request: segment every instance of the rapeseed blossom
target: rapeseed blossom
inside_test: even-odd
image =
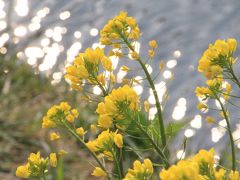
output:
[[[93,152],[96,152],[106,157],[108,158],[106,159],[112,160],[113,154],[115,150],[115,146],[119,148],[122,148],[123,146],[123,139],[122,135],[116,132],[113,132],[108,129],[100,133],[96,139],[88,142],[86,144],[89,149]]]
[[[111,71],[113,70],[111,61],[108,57],[104,55],[104,50],[99,48],[93,49],[89,48],[88,47],[84,53],[80,53],[75,59],[73,63],[73,65],[68,66],[66,69],[67,74],[66,72],[65,78],[70,80],[72,89],[79,90],[81,90],[83,84],[87,81],[87,83],[94,85],[99,85],[100,82],[102,85],[106,84],[102,82],[105,77],[103,74],[99,75],[99,71],[100,65],[101,64],[104,70],[112,72]]]
[[[91,175],[98,177],[103,177],[107,176],[106,172],[99,167],[96,167]]]
[[[150,159],[144,159],[144,162],[142,163],[138,160],[134,161],[133,165],[133,169],[128,169],[128,171],[124,179],[125,180],[142,179],[149,179],[153,173],[154,170],[153,167],[152,163]]]
[[[108,21],[108,22],[103,28],[100,33],[100,42],[104,45],[113,45],[114,48],[119,48],[120,44],[122,44],[122,37],[127,38],[127,39],[132,41],[132,40],[136,41],[139,37],[140,33],[140,30],[137,24],[135,19],[132,17],[128,16],[127,12],[121,11],[119,15]]]
[[[237,42],[235,39],[231,39],[231,38],[226,41],[224,40],[218,40],[213,44],[214,45],[210,44],[208,49],[205,51],[203,55],[199,61],[199,65],[198,68],[199,72],[202,72],[206,78],[210,79],[217,78],[217,77],[222,75],[223,69],[227,68],[227,65],[228,63],[233,64],[235,61],[233,57],[233,54],[236,50],[237,46]]]
[[[66,122],[71,123],[71,124],[75,122],[74,121],[78,116],[79,114],[77,110],[72,108],[67,102],[62,102],[58,105],[55,105],[51,107],[48,111],[46,116],[43,117],[42,128],[52,128],[56,126],[56,125],[60,125],[61,126],[64,122],[66,119]],[[54,139],[59,138],[56,136],[58,136],[57,134],[53,134],[51,138]]]
[[[45,177],[48,172],[48,164],[50,164],[50,166],[55,167],[57,166],[57,157],[55,153],[51,153],[49,157],[45,158],[45,159],[41,157],[40,152],[36,152],[38,153],[31,153],[28,158],[28,162],[24,165],[19,166],[16,171],[16,176],[21,178],[40,177],[40,178]]]
[[[120,124],[121,120],[125,119],[125,112],[128,110],[132,111],[136,111],[138,110],[139,102],[139,98],[137,94],[134,89],[126,85],[124,86],[113,90],[109,95],[104,98],[104,102],[99,103],[96,111],[99,115],[98,121],[98,125],[103,128],[109,128],[114,124],[112,123]]]

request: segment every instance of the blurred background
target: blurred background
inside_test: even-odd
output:
[[[120,1],[106,0],[43,0],[39,1],[33,0],[0,0],[0,179],[9,180],[15,180],[14,172],[17,166],[24,162],[30,152],[35,152],[40,149],[43,154],[61,148],[71,153],[71,156],[67,157],[57,173],[64,171],[64,179],[90,179],[88,167],[84,161],[88,156],[78,150],[78,145],[67,136],[67,142],[49,143],[47,133],[41,129],[41,119],[50,106],[64,100],[81,110],[80,119],[94,121],[97,117],[93,113],[95,106],[83,102],[79,92],[70,91],[69,86],[64,79],[64,68],[73,62],[75,55],[89,47],[102,47],[98,42],[100,30],[109,19],[117,15],[121,10],[125,10],[132,16],[136,18],[142,32],[142,36],[138,43],[138,49],[143,57],[147,57],[148,41],[155,39],[160,46],[156,57],[147,68],[153,77],[159,72],[158,66],[161,60],[165,63],[165,68],[155,81],[161,101],[165,98],[165,94],[169,95],[166,104],[164,101],[164,118],[167,123],[176,122],[182,127],[170,144],[171,150],[175,159],[185,156],[183,152],[183,142],[187,139],[188,148],[186,155],[196,151],[200,148],[209,148],[214,146],[217,154],[225,154],[229,151],[226,130],[218,126],[206,124],[203,119],[208,115],[214,116],[223,127],[225,122],[214,112],[200,112],[196,107],[198,100],[195,96],[194,90],[196,86],[204,84],[204,78],[197,71],[198,60],[205,49],[218,38],[225,39],[232,37],[239,41],[240,25],[240,0],[173,0],[169,1],[159,0],[124,0]],[[128,75],[120,70],[120,66],[139,67],[134,63],[116,58],[113,61],[118,84]],[[133,86],[143,100],[148,100],[153,106],[154,100],[145,81]],[[233,112],[232,124],[234,138],[240,138],[239,108],[229,107]],[[152,106],[148,115],[152,120],[157,109]],[[100,91],[94,87],[91,91],[97,95]],[[140,73],[137,78],[141,79],[144,75]],[[240,149],[240,143],[236,142],[236,146]],[[239,91],[235,91],[235,95],[240,95]],[[79,159],[74,158],[75,154]],[[240,55],[238,50],[236,55]]]

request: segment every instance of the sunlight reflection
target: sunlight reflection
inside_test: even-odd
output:
[[[189,138],[195,135],[195,130],[191,129],[186,129],[184,133],[185,137]]]
[[[0,48],[0,53],[2,54],[6,54],[7,52],[7,48],[3,47]]]
[[[97,36],[99,32],[97,28],[92,28],[89,33],[90,33],[91,36]]]
[[[35,58],[30,58],[32,57],[28,58],[27,62],[28,64],[33,66],[34,65],[37,63],[37,59]]]
[[[93,89],[93,93],[96,95],[100,95],[101,94],[101,90],[98,86],[94,86]]]
[[[45,47],[49,45],[50,43],[50,39],[48,38],[43,38],[41,41],[41,46]]]
[[[182,119],[185,115],[187,108],[186,109],[186,104],[187,102],[185,98],[180,98],[177,103],[177,104],[174,108],[172,115],[172,117],[174,120],[178,120],[177,121]]]
[[[177,61],[174,59],[170,60],[169,60],[166,65],[169,69],[170,69],[174,68],[177,64]]]
[[[136,85],[134,86],[133,87],[134,91],[135,90],[138,95],[141,95],[143,91],[143,89],[142,85]]]
[[[5,33],[1,35],[0,38],[0,47],[3,47],[5,43],[9,40],[9,34],[7,33]]]
[[[173,52],[173,56],[176,58],[179,58],[181,55],[181,51],[180,50],[176,50]]]
[[[215,103],[218,109],[221,109],[220,103],[216,100],[215,99]],[[220,97],[220,102],[221,100],[222,104],[225,104],[225,99],[222,97]]]
[[[184,150],[180,149],[182,150],[178,150],[176,155],[178,159],[181,159],[185,158],[185,154]]]
[[[162,81],[161,82],[155,85],[159,99],[160,103],[161,102],[163,101],[163,97],[167,90],[166,83],[167,82]],[[149,94],[148,100],[150,104],[155,104],[155,99],[153,94],[152,89],[149,89],[150,96]]]
[[[60,46],[57,44],[55,44],[53,45],[47,49],[47,52],[46,56],[45,56],[43,61],[42,64],[39,65],[39,70],[42,71],[50,70],[55,64],[57,62],[57,58],[60,53]]]
[[[110,59],[112,62],[112,66],[114,70],[117,68],[119,60],[119,57],[115,56],[111,56]]]
[[[15,10],[19,17],[20,16],[27,16],[29,11],[28,2],[28,0],[17,0],[16,3]]]
[[[4,19],[6,16],[6,15],[5,11],[1,10],[0,11],[0,19]]]
[[[16,27],[14,31],[14,35],[18,37],[22,37],[26,35],[27,34],[27,30],[25,26],[20,26]]]
[[[41,18],[39,19],[46,17],[47,14],[49,14],[50,10],[48,7],[44,7],[44,8],[38,11],[37,13],[37,17]],[[39,20],[39,22],[40,22],[40,21]]]
[[[59,17],[61,20],[65,20],[69,18],[70,18],[71,14],[69,11],[63,11],[65,12],[61,12],[59,15]]]
[[[67,61],[71,63],[71,61],[72,63],[74,59],[77,54],[78,54],[82,47],[82,44],[80,42],[76,42],[74,43],[73,43],[71,47],[68,49],[67,54]]]
[[[192,120],[190,124],[193,128],[200,129],[202,126],[202,119],[201,115],[195,115],[194,119]]]
[[[149,110],[149,120],[153,120],[155,116],[155,115],[157,112],[157,108],[155,107],[151,107]]]
[[[125,71],[119,70],[119,72],[117,74],[117,83],[121,83],[123,79],[127,74],[127,72]]]
[[[7,23],[6,22],[2,20],[1,22],[0,20],[0,31],[4,30],[7,26]]]
[[[153,70],[150,64],[145,64],[146,67],[149,73],[150,74],[151,74]]]
[[[75,31],[74,33],[74,37],[78,39],[81,38],[82,34],[80,31]]]
[[[163,73],[163,77],[166,79],[170,79],[173,75],[171,71],[167,70],[166,69]]]
[[[45,55],[44,54],[41,48],[37,47],[29,47],[25,49],[25,53],[28,58],[41,58]]]
[[[240,143],[240,138],[239,140],[240,136],[240,124],[236,124],[236,129],[237,130],[233,131],[232,136],[233,134],[233,138],[235,142],[237,145],[238,147]],[[238,148],[240,149],[239,146]]]
[[[215,127],[211,129],[211,135],[212,141],[216,143],[217,142],[223,137],[226,131],[227,130],[221,127]]]

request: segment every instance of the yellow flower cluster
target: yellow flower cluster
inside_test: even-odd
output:
[[[91,175],[95,176],[96,177],[103,177],[107,176],[107,173],[99,167],[96,167]]]
[[[114,122],[119,125],[121,124],[120,120],[123,120],[125,117],[125,113],[127,110],[136,111],[138,110],[139,102],[139,98],[137,94],[134,89],[126,85],[124,86],[113,90],[109,95],[105,97],[104,102],[99,103],[96,111],[99,115],[98,122],[99,126],[103,128],[109,128],[113,125],[113,120],[118,120]]]
[[[200,150],[198,154],[195,155],[195,156],[188,160],[183,160],[179,161],[176,165],[171,166],[168,170],[162,170],[159,175],[162,180],[204,180],[204,172],[201,172],[201,169],[205,169],[211,173],[211,172],[213,168],[214,158],[214,150],[213,148],[208,151],[204,150]]]
[[[88,142],[87,144],[86,142],[87,147],[93,152],[97,152],[104,156],[108,159],[111,160],[113,159],[114,146],[115,144],[118,148],[122,148],[123,146],[123,139],[122,135],[117,133],[118,132],[112,132],[108,129],[100,133],[96,139]]]
[[[148,54],[150,58],[153,58],[155,55],[155,50],[158,46],[157,42],[154,40],[150,41],[149,40],[149,45],[151,48],[152,49],[148,50]]]
[[[112,63],[110,59],[104,55],[104,50],[99,48],[93,49],[89,48],[88,47],[84,53],[80,53],[75,59],[73,65],[68,66],[66,69],[67,74],[66,72],[65,78],[70,80],[72,89],[79,90],[81,90],[82,86],[84,82],[83,80],[87,80],[89,84],[95,85],[99,85],[104,86],[105,84],[105,78],[104,74],[99,73],[99,68],[100,62],[101,62],[103,69],[104,69],[111,72],[113,70],[112,65]]]
[[[66,120],[70,123],[74,123],[74,120],[78,117],[79,113],[78,113],[77,109],[72,109],[72,107],[66,102],[62,102],[58,105],[55,105],[51,107],[48,111],[46,116],[43,117],[42,126],[42,128],[52,128],[56,126],[57,125],[62,125],[62,123]],[[52,134],[51,137],[54,140],[58,138],[57,134]]]
[[[112,45],[115,47],[119,47],[119,44],[123,43],[121,42],[122,37],[124,37],[130,40],[136,40],[138,39],[140,34],[140,30],[134,18],[127,15],[127,12],[121,11],[119,15],[108,21],[108,22],[101,31],[100,33],[101,39],[100,37],[100,42],[105,45]]]
[[[214,150],[212,147],[209,151],[205,150],[200,150],[196,155],[191,158],[187,160],[183,160],[179,161],[176,165],[172,165],[169,169],[165,170],[162,170],[159,175],[161,179],[162,180],[204,180],[209,178],[210,177],[213,179],[218,180],[227,179],[236,180],[239,178],[239,174],[236,170],[235,172],[231,171],[228,175],[224,169],[222,169],[216,170],[214,166]]]
[[[154,171],[152,163],[150,159],[145,159],[143,163],[142,163],[139,161],[138,160],[134,161],[133,165],[133,169],[128,169],[128,172],[125,177],[124,180],[130,180],[137,179],[135,180],[140,179],[138,180],[143,179],[149,179],[151,175],[152,175]]]
[[[213,97],[213,93],[217,94],[221,91],[223,91],[223,86],[222,88],[223,80],[223,71],[229,72],[229,69],[231,69],[232,64],[235,63],[235,58],[234,60],[233,54],[236,50],[237,46],[237,41],[234,39],[229,39],[226,41],[222,40],[218,40],[213,44],[215,45],[210,44],[208,49],[205,51],[203,55],[199,61],[198,70],[203,73],[203,74],[208,80],[206,81],[207,87],[197,87],[195,91],[197,96],[200,97],[208,98],[209,97]],[[231,90],[231,86],[229,83],[226,88],[226,92],[224,92],[223,98],[227,99],[229,98],[228,94],[229,94]]]
[[[16,171],[16,176],[20,178],[38,177],[44,177],[48,171],[47,167],[49,162],[50,166],[55,167],[57,166],[57,158],[55,153],[51,153],[49,156],[49,158],[45,158],[45,159],[40,156],[40,152],[36,153],[31,153],[28,158],[28,162],[24,165],[19,166]]]
[[[216,76],[221,76],[221,74],[223,70],[223,68],[225,68],[227,63],[228,63],[232,64],[234,61],[232,56],[235,51],[236,51],[237,45],[237,41],[234,39],[229,39],[226,41],[222,40],[218,40],[213,44],[215,45],[210,44],[209,47],[204,53],[199,62],[198,70],[204,74],[206,78],[211,79],[218,77]]]

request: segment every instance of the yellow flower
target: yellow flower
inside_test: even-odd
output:
[[[123,138],[121,134],[116,134],[114,137],[114,141],[116,145],[118,148],[122,148],[123,146]]]
[[[102,64],[104,69],[108,71],[112,71],[113,70],[112,65],[112,63],[110,59],[104,56],[101,60]]]
[[[139,58],[139,54],[137,52],[133,51],[130,53],[132,58],[135,59],[135,60]]]
[[[113,123],[112,120],[112,118],[111,117],[105,114],[104,115],[100,115],[98,119],[98,125],[101,127],[106,129],[111,127]]]
[[[16,171],[16,176],[20,178],[29,178],[30,174],[28,169],[29,167],[30,166],[26,164],[26,165],[19,166]]]
[[[237,171],[231,171],[229,175],[229,179],[232,180],[239,180],[240,176],[239,177],[239,172]]]
[[[197,108],[200,110],[209,108],[208,107],[208,106],[202,103],[199,103],[197,106]]]
[[[101,85],[105,85],[106,81],[105,82],[105,78],[103,74],[99,74],[97,77],[98,83],[99,81]]]
[[[235,52],[237,47],[237,43],[236,39],[232,38],[229,38],[227,41],[227,43],[229,47],[229,51],[231,52]]]
[[[71,106],[66,102],[61,102],[59,106],[61,107],[59,107],[62,111],[66,112],[70,110],[71,108]]]
[[[113,154],[109,151],[104,151],[103,153],[105,157],[107,157],[108,160],[113,161]]]
[[[96,133],[97,129],[96,125],[95,124],[91,124],[90,128],[93,133]]]
[[[148,101],[144,101],[144,109],[147,113],[148,111],[149,113],[150,105]]]
[[[236,51],[237,45],[237,41],[234,39],[228,39],[227,41],[221,40],[216,40],[216,42],[212,45],[211,43],[208,48],[205,52],[204,52],[202,57],[200,58],[198,68],[199,72],[202,72],[204,76],[208,79],[213,79],[217,77],[222,75],[223,70],[228,68],[228,66],[226,62],[233,63],[234,63],[233,53]]]
[[[47,116],[43,117],[42,128],[52,128],[56,126],[55,122],[54,122],[47,117],[45,117]]]
[[[138,109],[138,103],[139,99],[137,94],[134,90],[134,89],[126,85],[115,90],[114,88],[111,93],[112,94],[110,94],[104,98],[104,102],[99,103],[96,112],[100,115],[98,120],[98,124],[99,126],[104,128],[108,128],[112,125],[113,121],[113,119],[116,120],[116,124],[118,120],[123,120],[124,116],[123,110],[127,110],[128,109],[132,111],[137,111]]]
[[[80,53],[75,59],[72,65],[71,65],[66,68],[66,72],[67,72],[65,76],[66,79],[70,80],[71,84],[71,87],[76,90],[81,90],[82,88],[81,87],[86,80],[92,85],[96,85],[96,78],[98,77],[99,73],[99,69],[100,61],[102,64],[104,69],[109,70],[107,71],[112,71],[112,63],[110,59],[104,55],[104,50],[99,48],[94,49],[88,48],[87,48],[84,53]]]
[[[76,129],[76,133],[80,136],[82,136],[88,132],[86,131],[81,127]]]
[[[153,168],[151,160],[147,159],[146,158],[142,164],[139,160],[134,161],[133,165],[133,169],[128,169],[128,172],[125,177],[124,180],[139,179],[150,179],[150,177],[153,173]]]
[[[36,152],[38,153],[31,153],[28,158],[28,161],[34,164],[40,164],[41,162],[40,152]]]
[[[150,159],[145,159],[144,162],[145,167],[148,172],[148,173],[152,174],[153,172],[153,167],[152,163]]]
[[[59,139],[60,139],[60,135],[57,133],[54,132],[50,134],[50,140],[53,141]]]
[[[56,153],[51,153],[49,157],[50,161],[50,164],[52,167],[56,167],[57,165],[57,160]]]
[[[212,124],[210,123],[215,123],[215,119],[213,117],[209,116],[208,115],[205,119],[206,122]]]
[[[115,83],[116,81],[115,75],[114,74],[110,74],[110,79],[112,83]]]
[[[59,156],[63,156],[68,153],[67,151],[63,150],[59,150],[58,153]]]
[[[96,177],[103,177],[107,176],[107,173],[99,167],[96,167],[91,175],[95,176]]]
[[[217,171],[215,171],[214,175],[216,179],[217,180],[222,180],[225,176],[226,171],[225,170],[221,168],[222,169],[220,169]]]
[[[126,38],[129,40],[137,40],[140,34],[140,30],[137,25],[136,20],[132,17],[128,16],[126,12],[122,11],[121,11],[118,16],[117,16],[110,20],[108,22],[103,28],[100,33],[100,42],[105,45],[109,45],[113,44],[113,46],[117,46],[115,45],[118,44],[120,45],[122,36],[123,37]]]
[[[74,117],[74,116],[70,114],[66,116],[67,121],[71,123],[73,123],[75,118]]]
[[[162,71],[164,67],[164,62],[161,61],[159,65],[159,70]]]
[[[148,55],[151,59],[152,58],[155,56],[155,52],[152,50],[148,50]]]
[[[91,152],[96,152],[97,150],[97,146],[96,148],[97,142],[98,141],[90,141],[86,143],[87,146],[89,150],[93,151]]]
[[[230,93],[232,89],[230,84],[228,82],[226,85],[226,92],[229,93]]]
[[[154,40],[150,41],[149,40],[149,45],[151,48],[156,49],[158,46],[157,42]]]
[[[123,67],[122,65],[121,69],[120,67],[121,71],[127,71],[125,72],[129,71],[129,68],[128,67],[124,65]]]
[[[203,162],[209,164],[211,166],[213,166],[214,162],[214,148],[211,148],[209,151],[205,150],[201,150],[193,157],[193,161],[197,162],[201,164]]]
[[[72,109],[71,112],[72,114],[76,119],[79,115],[79,113],[77,109]]]

